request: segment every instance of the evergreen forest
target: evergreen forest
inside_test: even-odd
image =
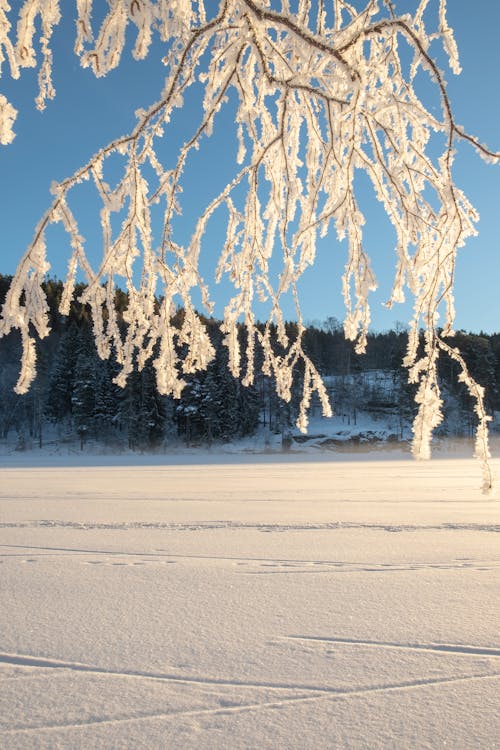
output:
[[[0,340],[0,439],[21,450],[34,446],[43,447],[46,440],[73,443],[83,450],[90,441],[115,450],[129,449],[138,452],[161,451],[171,444],[204,445],[235,440],[252,435],[262,428],[281,435],[285,448],[300,438],[295,427],[302,391],[300,368],[295,374],[291,403],[285,403],[277,397],[272,376],[263,374],[257,360],[255,384],[246,388],[230,374],[218,319],[204,319],[217,354],[206,371],[185,377],[187,384],[178,400],[157,393],[153,368],[149,363],[129,376],[124,389],[112,383],[118,369],[115,359],[101,360],[96,352],[89,310],[77,302],[72,303],[69,315],[62,317],[57,310],[64,285],[59,280],[48,279],[44,287],[50,311],[51,334],[37,344],[38,375],[29,392],[20,396],[13,391],[20,367],[21,345],[16,332]],[[398,426],[393,439],[408,439],[414,414],[413,387],[407,383],[407,373],[401,364],[405,351],[407,334],[403,327],[381,333],[370,333],[366,355],[356,355],[352,343],[345,340],[341,324],[334,318],[309,325],[305,334],[305,348],[324,379],[334,412],[351,425],[362,411],[385,419],[389,414]],[[461,351],[473,376],[485,389],[489,414],[500,411],[500,334],[470,333],[459,331],[452,341]],[[471,399],[464,384],[457,380],[456,363],[442,359],[440,377],[444,401],[445,419],[439,429],[439,435],[470,437],[474,429],[475,421]],[[119,316],[127,308],[127,295],[118,290],[115,300]],[[0,306],[10,285],[11,277],[0,275]],[[296,333],[296,324],[289,322],[286,330],[292,341]],[[319,405],[312,402],[311,413],[319,413]],[[242,325],[239,332],[243,343],[247,333]],[[175,315],[181,322],[183,312],[180,308]]]

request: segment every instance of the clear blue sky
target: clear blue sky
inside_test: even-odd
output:
[[[20,81],[3,80],[2,90],[20,111],[14,144],[0,148],[0,218],[1,226],[0,273],[13,273],[40,217],[50,202],[49,186],[52,180],[62,180],[107,142],[130,130],[135,122],[134,111],[158,99],[163,80],[158,50],[146,63],[127,62],[107,77],[96,81],[90,72],[81,70],[72,52],[74,35],[72,22],[68,19],[57,32],[55,75],[57,94],[44,113],[37,112],[33,104],[36,88],[34,75],[25,70]],[[455,167],[456,181],[480,212],[479,237],[471,239],[459,255],[456,284],[457,328],[475,331],[500,331],[500,166],[485,165],[465,143],[458,151]],[[493,0],[475,0],[472,9],[470,0],[448,0],[448,18],[455,31],[464,72],[458,77],[448,72],[449,91],[458,122],[493,148],[500,149],[500,93],[498,39],[500,24],[500,3]],[[320,321],[329,316],[343,317],[340,278],[345,261],[345,249],[340,244],[333,250],[330,242],[319,245],[317,265],[307,271],[300,287],[305,321]],[[367,211],[368,223],[365,228],[365,247],[372,256],[380,288],[372,297],[372,327],[376,330],[388,329],[396,321],[407,321],[411,313],[411,304],[399,305],[388,312],[382,305],[389,295],[395,262],[392,234],[379,207]],[[192,180],[184,195],[194,205],[201,199],[203,182],[230,175],[231,164],[224,157],[227,136],[222,128],[210,145],[210,156],[191,170]],[[54,275],[64,278],[66,271],[67,245],[62,234],[56,231],[50,236],[49,257]],[[417,0],[401,0],[399,7],[414,7]],[[207,263],[206,277],[209,284],[211,271]],[[212,287],[213,298],[218,301],[217,289]],[[86,227],[85,235],[91,240],[91,229]]]

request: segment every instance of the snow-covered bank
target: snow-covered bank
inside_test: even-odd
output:
[[[0,573],[2,605],[0,612],[0,746],[6,750],[30,748],[168,750],[306,750],[416,750],[441,747],[492,750],[500,733],[498,690],[500,679],[499,601],[500,579],[500,502],[480,495],[475,461],[450,460],[421,464],[411,461],[311,461],[303,456],[301,460],[218,463],[129,466],[15,467],[0,469]]]
[[[28,441],[20,451],[15,438],[0,441],[0,467],[47,466],[121,466],[247,463],[320,462],[381,461],[407,459],[411,456],[410,432],[403,439],[395,433],[395,424],[389,419],[375,419],[368,413],[360,412],[355,422],[348,422],[340,417],[325,418],[316,416],[311,418],[307,435],[302,435],[296,429],[284,434],[272,432],[262,426],[254,435],[226,442],[215,442],[211,445],[200,443],[187,445],[181,440],[172,439],[164,444],[155,452],[138,452],[92,440],[87,441],[83,448],[74,438],[64,440],[54,434],[44,437],[41,448],[36,441]],[[433,459],[470,458],[474,452],[474,438],[436,438],[433,442]],[[500,457],[500,434],[493,432],[489,438],[493,457]],[[477,482],[480,483],[480,469],[477,463]]]

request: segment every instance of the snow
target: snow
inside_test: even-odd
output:
[[[500,503],[480,493],[478,467],[472,459],[451,458],[419,463],[385,454],[350,460],[335,454],[246,456],[208,454],[141,458],[102,457],[100,465],[89,456],[33,456],[3,456],[0,474],[0,746],[5,750],[31,748],[164,750],[322,749],[395,750],[448,747],[457,750],[496,748],[500,734],[498,695],[500,672],[499,604],[500,564]]]

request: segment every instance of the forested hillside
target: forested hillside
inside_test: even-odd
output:
[[[196,445],[232,440],[253,434],[260,427],[282,435],[285,443],[291,440],[301,394],[301,373],[297,371],[292,402],[287,404],[277,398],[272,378],[262,374],[258,366],[255,385],[246,388],[228,372],[226,352],[217,320],[206,320],[217,355],[206,372],[186,377],[187,384],[179,400],[159,395],[156,389],[153,369],[149,364],[130,375],[124,389],[112,383],[118,367],[114,359],[103,361],[97,355],[91,329],[92,323],[87,309],[75,301],[67,318],[57,312],[62,289],[61,281],[49,280],[45,286],[50,312],[52,333],[37,345],[38,376],[29,393],[21,397],[13,389],[19,371],[20,341],[14,333],[0,341],[0,438],[21,449],[34,445],[43,446],[45,440],[76,442],[82,450],[89,441],[96,441],[113,449],[158,450],[176,441]],[[414,411],[412,387],[407,384],[406,371],[400,366],[407,342],[404,329],[370,334],[367,354],[360,356],[355,354],[351,343],[346,341],[339,321],[332,318],[320,324],[309,325],[305,337],[307,351],[325,379],[334,411],[349,424],[355,423],[361,412],[385,420],[389,415],[396,426],[395,439],[407,438]],[[500,409],[500,334],[487,335],[459,332],[452,341],[462,352],[474,377],[486,388],[487,405],[490,413]],[[445,401],[446,420],[440,428],[441,434],[470,436],[475,424],[471,403],[464,385],[458,382],[455,363],[443,360],[440,373]],[[120,315],[127,307],[127,296],[120,291],[116,296],[116,305]],[[4,299],[11,278],[0,275],[0,304]],[[289,322],[288,332],[293,338],[295,325]],[[243,341],[246,334],[243,325],[239,331]],[[177,316],[180,323],[183,312],[179,309]]]

